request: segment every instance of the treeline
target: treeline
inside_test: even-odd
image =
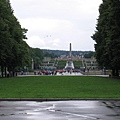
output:
[[[104,68],[111,69],[112,71],[112,75],[115,76],[119,76],[120,64],[120,0],[103,0],[103,3],[100,5],[99,10],[100,15],[99,16],[97,25],[96,30],[92,37],[95,42],[96,42],[95,47],[96,54],[96,58],[99,64]]]
[[[15,67],[19,65],[20,66],[28,62],[28,57],[29,59],[28,52],[28,45],[22,40],[25,39],[26,39],[25,32],[26,34],[27,30],[23,28],[21,28],[21,26],[18,21],[16,17],[14,16],[13,11],[10,4],[9,0],[0,0],[0,63],[2,74],[2,78],[3,76],[3,71],[5,71],[5,77],[6,75],[7,68],[9,72],[10,71],[13,71],[13,75]]]
[[[46,49],[42,49],[43,52],[51,53],[55,56],[57,57],[58,56],[65,55],[69,55],[69,51],[61,50],[52,50]],[[94,52],[92,51],[72,51],[72,55],[75,55],[73,56],[77,55],[81,55],[85,57],[86,58],[92,58],[90,57],[94,56]]]
[[[23,40],[27,39],[25,33],[26,35],[27,29],[23,28],[21,28],[21,26],[19,22],[16,17],[15,17],[13,13],[13,9],[11,7],[10,1],[8,0],[0,0],[0,71],[1,71],[0,73],[2,77],[5,76],[7,76],[8,73],[12,73],[11,76],[14,76],[16,71],[16,68],[21,67],[27,66],[31,66],[32,59],[34,59],[35,62],[36,60],[36,64],[40,64],[40,62],[43,58],[43,53],[40,49],[34,48],[29,47],[27,43]]]

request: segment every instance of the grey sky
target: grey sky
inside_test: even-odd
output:
[[[22,27],[24,27],[28,29],[28,31],[27,35],[28,39],[26,41],[29,45],[30,46],[35,48],[36,47],[43,49],[67,50],[68,50],[69,44],[70,43],[72,43],[72,49],[75,50],[94,50],[94,42],[91,38],[92,34],[94,33],[97,20],[99,14],[98,10],[99,6],[102,2],[102,0],[10,0],[15,15],[18,19]]]

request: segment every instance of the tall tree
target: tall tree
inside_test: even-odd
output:
[[[97,25],[96,29],[95,34],[94,33],[92,37],[94,41],[95,39],[96,45],[95,43],[96,56],[98,63],[104,67],[111,69],[114,76],[118,76],[119,74],[120,66],[119,62],[120,64],[120,1],[118,0],[103,0],[103,3],[100,5],[99,10],[100,15],[99,16]]]
[[[6,65],[7,59],[10,55],[11,51],[11,47],[12,41],[9,29],[9,23],[8,25],[9,19],[12,13],[12,9],[10,8],[9,1],[5,0],[0,0],[0,64],[2,72],[2,76],[3,76],[3,72],[4,68]]]
[[[10,2],[9,0],[0,0],[0,64],[2,72],[2,77],[3,75],[3,71],[5,67],[5,72],[6,74],[6,69],[7,67],[9,71],[10,70],[14,71],[14,68],[19,65],[24,65],[22,64],[29,61],[28,53],[29,51],[29,46],[22,40],[27,38],[26,37],[25,33],[28,31],[26,29],[22,29],[20,24],[15,16],[14,17],[13,11],[11,7]],[[28,60],[25,59],[27,59],[28,57]]]

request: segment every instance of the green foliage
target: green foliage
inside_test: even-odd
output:
[[[42,49],[43,52],[51,53],[55,53],[53,54],[57,57],[63,55],[69,55],[69,51],[61,50],[52,50],[46,49]],[[93,51],[72,51],[72,55],[75,55],[73,56],[78,55],[83,55],[91,53]],[[50,57],[49,55],[48,57]]]
[[[0,98],[120,98],[120,91],[119,87],[120,81],[116,79],[106,78],[102,77],[84,76],[35,76],[33,77],[24,77],[10,78],[0,79]]]
[[[85,58],[90,58],[94,57],[95,53],[96,52],[91,52],[84,55]]]
[[[67,61],[65,60],[59,60],[57,65],[57,69],[64,69]]]
[[[118,74],[119,76],[118,71],[120,68],[120,35],[120,1],[118,0],[103,0],[103,2],[100,6],[99,11],[100,14],[98,19],[98,23],[97,25],[95,34],[91,37],[95,40],[96,44],[95,43],[96,56],[97,60],[100,65],[113,70],[113,75],[117,76]]]
[[[29,61],[29,48],[25,41],[22,40],[27,38],[26,37],[25,33],[28,31],[25,28],[23,29],[15,16],[14,17],[13,11],[10,4],[9,0],[0,0],[0,44],[0,64],[2,72],[2,77],[3,75],[4,68],[6,73],[6,69],[7,67],[9,71],[14,71],[16,66],[22,66],[28,63]]]
[[[30,46],[29,51],[30,49],[30,54],[31,62],[33,58],[34,64],[35,69],[38,69],[40,67],[38,66],[42,64],[41,63],[42,59],[43,61],[44,55],[41,49],[37,48],[31,48]]]
[[[54,58],[58,56],[51,52],[44,52],[44,56],[47,57],[49,57]]]
[[[58,65],[65,65],[67,60],[59,60],[58,63]]]
[[[80,67],[83,67],[82,61],[80,60],[78,61],[73,61],[75,69],[80,69]]]

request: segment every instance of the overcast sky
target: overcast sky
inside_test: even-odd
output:
[[[94,50],[94,42],[91,38],[91,37],[95,30],[96,25],[99,12],[98,13],[99,6],[102,2],[102,0],[10,0],[12,8],[13,8],[15,16],[17,17],[22,27],[23,27],[29,30],[28,31],[27,35],[28,39],[25,41],[27,42],[29,46],[36,48],[44,49],[61,50],[68,50],[69,48],[69,43],[72,43],[72,50]]]

